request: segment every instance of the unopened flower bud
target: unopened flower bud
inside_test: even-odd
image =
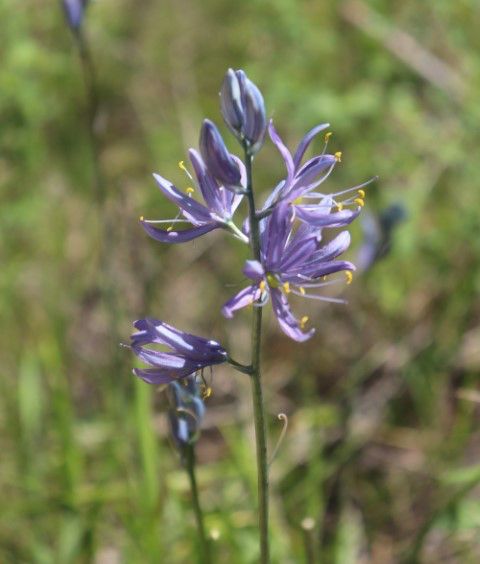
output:
[[[71,29],[75,31],[78,31],[82,24],[83,19],[85,10],[87,6],[89,0],[62,0],[62,2],[67,22]]]
[[[204,120],[201,130],[199,145],[201,154],[210,173],[221,183],[227,188],[234,190],[235,187],[239,187],[241,183],[241,172],[238,164],[228,150],[220,133],[214,123],[209,120]]]
[[[168,393],[170,404],[169,417],[171,432],[176,445],[180,449],[197,441],[199,435],[205,412],[205,407],[201,396],[199,383],[195,374],[186,377],[183,383],[175,381],[168,385]]]
[[[236,71],[229,69],[226,74],[221,88],[221,110],[226,123],[234,134],[242,141],[247,141],[252,154],[257,152],[262,147],[267,125],[265,107],[263,97],[261,93],[254,83],[249,80],[243,70]]]

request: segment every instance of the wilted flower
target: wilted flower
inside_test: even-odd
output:
[[[351,223],[359,214],[364,204],[365,193],[362,189],[369,181],[355,187],[332,194],[326,194],[315,190],[329,177],[337,162],[341,161],[341,153],[327,154],[325,152],[330,134],[325,134],[325,142],[324,151],[319,155],[314,156],[302,165],[304,155],[315,136],[329,127],[329,124],[322,124],[313,128],[303,138],[293,156],[285,145],[275,129],[271,121],[269,127],[269,134],[284,160],[287,171],[287,177],[277,185],[267,200],[263,209],[266,210],[282,200],[294,206],[296,217],[305,222],[317,227],[340,227]],[[337,199],[347,194],[351,196],[344,200]]]
[[[192,196],[196,189],[188,187],[185,193],[181,191],[170,182],[158,174],[153,175],[160,189],[166,196],[170,200],[178,206],[184,219],[176,218],[168,220],[145,220],[142,215],[140,220],[145,231],[153,238],[161,242],[176,243],[186,242],[218,228],[228,228],[236,237],[248,242],[247,237],[233,224],[232,217],[243,196],[226,190],[224,186],[220,185],[207,168],[201,156],[197,151],[190,149],[189,154],[196,178],[195,184],[202,194],[206,206],[195,200]],[[237,165],[240,172],[240,184],[245,185],[245,168],[239,159]],[[184,230],[174,230],[173,225],[189,222],[194,227]],[[153,226],[157,224],[171,224],[166,230]],[[179,165],[181,169],[187,172],[190,180],[194,180],[181,161]]]
[[[210,173],[221,183],[228,189],[235,192],[242,191],[241,180],[241,171],[237,160],[234,156],[230,154],[218,129],[212,121],[205,119],[201,128],[199,144],[200,151]]]
[[[256,153],[261,147],[263,143],[266,129],[266,115],[263,97],[256,85],[248,79],[244,71],[229,69],[225,76],[220,94],[222,114],[227,125],[240,141],[246,140],[252,154]]]
[[[198,438],[205,413],[205,406],[201,394],[200,387],[196,373],[186,377],[182,382],[174,381],[168,386],[167,391],[170,404],[169,417],[171,432],[176,445],[180,449],[195,442]]]
[[[234,311],[251,304],[262,306],[271,298],[274,312],[282,329],[288,336],[297,341],[305,341],[313,335],[314,329],[304,332],[308,317],[297,320],[291,312],[286,295],[291,293],[307,298],[338,302],[342,300],[309,293],[310,290],[330,285],[333,281],[324,281],[325,276],[341,271],[346,271],[347,282],[351,281],[351,271],[355,270],[355,266],[350,262],[334,260],[348,248],[351,238],[347,231],[342,232],[329,242],[321,245],[321,230],[308,224],[302,224],[293,231],[294,210],[292,206],[283,201],[275,206],[272,214],[262,222],[261,243],[261,263],[254,260],[246,261],[243,273],[254,282],[229,300],[222,308],[222,313],[229,318],[233,316]]]
[[[148,383],[157,385],[167,384],[190,375],[209,366],[223,363],[227,361],[227,353],[223,347],[215,341],[206,339],[183,332],[159,320],[151,318],[134,321],[134,326],[138,331],[131,336],[131,348],[138,358],[153,367],[146,369],[133,369],[134,374]],[[150,347],[153,345],[162,345],[170,348],[171,352],[166,352]]]
[[[62,3],[66,18],[69,25],[73,30],[77,31],[81,27],[84,15],[85,10],[89,1],[90,0],[62,0]]]

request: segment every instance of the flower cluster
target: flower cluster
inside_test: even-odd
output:
[[[187,176],[188,187],[182,189],[158,174],[154,174],[155,181],[163,194],[179,208],[175,218],[156,220],[140,218],[141,225],[150,237],[164,243],[185,243],[216,229],[222,229],[252,247],[255,257],[244,264],[243,273],[251,282],[223,305],[222,314],[230,319],[236,311],[246,306],[263,307],[270,301],[275,315],[283,332],[295,341],[305,341],[313,335],[315,329],[307,328],[308,316],[297,319],[291,310],[289,300],[292,295],[310,299],[339,302],[343,300],[319,293],[324,287],[343,280],[332,275],[343,272],[347,283],[351,281],[355,265],[339,258],[350,245],[350,233],[344,229],[359,215],[364,203],[366,183],[333,194],[323,191],[323,185],[341,160],[342,153],[327,153],[330,136],[329,124],[317,125],[305,135],[293,153],[286,146],[271,121],[267,122],[263,97],[259,90],[247,77],[243,71],[230,69],[226,74],[220,93],[221,109],[225,123],[243,147],[246,162],[230,153],[217,126],[210,119],[203,122],[200,133],[199,150],[189,149],[190,170],[181,160],[179,166]],[[204,367],[229,360],[227,353],[218,343],[183,333],[159,321],[148,319],[135,322],[138,333],[132,336],[132,348],[139,358],[153,367],[148,369],[136,369],[135,373],[148,382],[158,384],[185,377]],[[255,156],[264,144],[267,133],[284,162],[285,176],[271,191],[263,205],[245,220],[236,223],[235,218],[244,197],[254,202],[249,169]],[[322,133],[324,141],[321,153],[304,159],[313,140]],[[172,348],[173,352],[152,351],[149,345],[159,342]],[[255,220],[256,238],[250,225]],[[331,234],[331,229],[341,230]]]

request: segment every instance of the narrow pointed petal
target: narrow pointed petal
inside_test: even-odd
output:
[[[313,139],[321,132],[330,127],[331,124],[325,123],[317,126],[311,129],[301,140],[293,158],[294,164],[297,169],[300,165],[304,155]]]
[[[311,206],[313,207],[299,205],[295,207],[296,215],[299,219],[316,227],[342,227],[351,223],[360,213],[361,209],[360,207],[355,210],[343,210],[338,212],[330,213],[320,206]]]
[[[160,189],[168,199],[177,205],[181,209],[189,214],[189,216],[199,222],[204,222],[211,221],[211,215],[208,209],[188,195],[183,193],[170,182],[158,174],[153,174],[154,177]]]
[[[286,297],[279,289],[271,289],[271,296],[273,309],[281,328],[285,334],[294,340],[299,342],[303,342],[311,338],[315,332],[313,328],[306,332],[303,332],[298,321],[292,314]]]
[[[221,214],[222,216],[226,215],[226,208],[229,207],[221,191],[217,181],[215,179],[209,172],[200,154],[195,149],[189,149],[189,157],[191,162],[201,191],[208,208],[211,210]],[[228,208],[228,213],[231,211]]]
[[[201,130],[199,146],[201,154],[211,174],[227,187],[240,187],[241,175],[237,162],[229,152],[220,133],[214,123],[209,120],[204,120]]]
[[[216,222],[212,222],[208,224],[180,231],[171,230],[169,231],[158,228],[145,221],[141,221],[142,226],[148,235],[159,242],[166,243],[182,243],[190,241],[207,233],[215,229],[223,227],[222,223]]]
[[[263,235],[264,243],[265,262],[268,270],[275,270],[278,266],[285,248],[286,243],[292,228],[292,207],[284,202],[280,202],[275,208],[272,214],[268,218],[268,229],[264,231]]]
[[[321,259],[303,265],[299,268],[293,268],[284,275],[285,280],[290,281],[292,275],[295,276],[299,274],[312,279],[315,279],[342,271],[348,270],[349,271],[355,271],[355,267],[350,261],[339,261],[335,260],[327,262]]]
[[[198,368],[193,365],[186,365],[180,369],[166,369],[161,367],[146,369],[133,368],[133,373],[138,377],[150,384],[156,385],[167,384],[175,380],[183,378],[195,372]]]
[[[287,190],[294,176],[295,170],[295,166],[290,152],[283,142],[276,130],[271,119],[268,128],[270,137],[272,141],[276,146],[281,155],[284,160],[286,166],[287,172],[287,178],[285,182]]]
[[[252,285],[243,289],[225,303],[221,310],[223,315],[227,318],[232,318],[235,311],[242,308],[252,304],[260,298],[261,292],[257,286]]]
[[[349,246],[351,241],[351,237],[349,231],[344,231],[339,234],[332,240],[328,243],[324,245],[312,255],[313,260],[318,260],[329,261],[335,258],[347,250]]]

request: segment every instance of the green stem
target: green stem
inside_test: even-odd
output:
[[[185,450],[185,459],[186,469],[189,477],[193,508],[195,516],[200,547],[200,562],[203,564],[207,564],[211,563],[209,545],[205,532],[203,517],[203,513],[200,504],[195,471],[195,451],[193,445],[188,445]]]
[[[253,308],[252,331],[252,357],[250,378],[251,378],[255,430],[258,480],[258,511],[260,539],[261,564],[266,564],[270,563],[269,548],[269,532],[268,528],[269,516],[269,484],[265,417],[263,397],[261,382],[261,344],[262,308],[254,304]],[[247,197],[249,208],[249,217],[252,252],[255,260],[261,261],[259,222],[256,212],[252,180],[252,156],[246,143],[244,146],[247,177]]]

